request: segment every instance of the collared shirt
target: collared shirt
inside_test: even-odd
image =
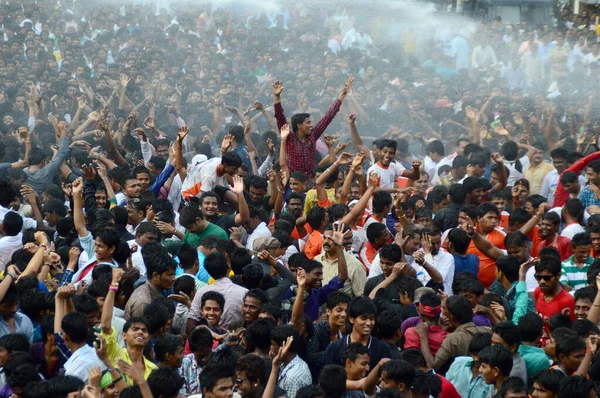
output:
[[[203,294],[209,291],[215,291],[221,293],[226,298],[223,312],[220,323],[221,327],[226,328],[230,323],[242,320],[241,316],[240,309],[243,304],[243,298],[248,291],[249,290],[233,283],[229,278],[225,277],[220,279],[209,285],[203,287],[197,291],[188,314],[188,319],[192,319],[199,323],[201,316],[201,299]]]
[[[560,283],[567,284],[573,288],[572,290],[575,291],[586,286],[587,286],[587,274],[591,264],[594,262],[594,257],[588,256],[586,263],[581,266],[581,268],[576,265],[574,261],[574,255],[562,262],[561,268],[562,274],[561,272]]]
[[[516,281],[506,293],[506,297],[512,312],[512,322],[516,325],[518,325],[519,319],[528,312],[536,312],[535,305],[527,293],[527,289],[526,282],[522,281]]]
[[[90,231],[88,233],[85,237],[80,237],[79,241],[84,251],[79,259],[79,267],[78,271],[74,273],[71,280],[76,287],[81,281],[85,281],[89,287],[92,281],[92,270],[86,270],[90,267],[93,268],[101,264],[107,264],[114,268],[118,267],[118,264],[113,260],[110,262],[98,262],[95,255],[95,241]]]
[[[291,132],[286,143],[286,152],[288,163],[289,172],[292,173],[296,171],[304,171],[310,179],[314,165],[314,157],[316,149],[316,141],[319,139],[338,112],[342,103],[339,99],[336,99],[329,109],[314,127],[304,141],[299,140],[295,132]],[[280,102],[274,105],[275,116],[279,131],[287,122],[283,108]]]
[[[536,166],[532,163],[527,166],[523,172],[523,178],[527,178],[530,183],[530,194],[541,194],[543,182],[546,175],[554,170],[554,167],[550,164],[546,162],[542,162]]]
[[[125,319],[129,319],[133,317],[138,317],[143,316],[144,309],[146,305],[150,304],[154,299],[161,297],[161,293],[153,286],[149,280],[148,281],[134,290],[134,291],[127,303],[125,307]]]
[[[30,343],[33,343],[34,332],[32,323],[30,319],[24,314],[17,312],[14,317],[14,326],[15,330],[14,333],[23,334],[27,336]],[[9,334],[13,334],[7,322],[4,318],[0,317],[0,337]]]
[[[312,379],[309,367],[297,354],[296,357],[286,365],[282,364],[279,376],[278,375],[277,385],[287,392],[289,398],[295,398],[299,389],[305,386],[312,384]]]
[[[361,262],[344,250],[344,255],[346,262],[348,277],[341,291],[353,297],[361,296],[363,294],[367,278],[365,269]],[[328,260],[326,253],[324,251],[318,256],[314,258],[323,265],[323,283],[327,283],[337,275],[338,275],[338,258],[332,261]]]
[[[201,392],[199,378],[202,368],[198,366],[194,353],[192,353],[185,356],[182,361],[182,365],[179,371],[180,375],[184,378],[185,382],[180,393],[186,396],[197,394]]]
[[[468,349],[472,338],[476,333],[481,332],[491,333],[491,328],[486,326],[477,326],[472,322],[468,322],[468,323],[461,325],[453,332],[446,337],[443,342],[435,357],[435,362],[447,363],[450,359],[459,356],[464,356],[470,354]]]
[[[455,359],[445,376],[451,384],[452,383],[462,398],[485,398],[488,394],[490,390],[490,385],[486,384],[481,375],[473,378],[472,368],[473,360],[471,356],[460,356]]]
[[[600,199],[598,199],[588,186],[585,186],[582,190],[579,196],[579,200],[582,202],[584,209],[589,207],[590,206],[594,205],[596,206],[600,206]]]
[[[118,361],[119,359],[132,366],[132,361],[128,350],[119,346],[116,337],[116,332],[114,328],[111,328],[111,334],[100,333],[106,342],[106,349],[108,358],[116,369],[118,366]],[[143,360],[145,368],[144,373],[144,379],[147,380],[151,372],[158,368],[156,365],[143,356]],[[127,378],[128,385],[133,385],[133,379]]]
[[[106,369],[106,367],[98,357],[94,348],[91,347],[86,344],[75,351],[68,360],[64,363],[65,374],[71,376],[77,377],[87,383],[90,370],[97,366],[102,370]]]

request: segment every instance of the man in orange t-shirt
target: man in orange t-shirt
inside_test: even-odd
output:
[[[483,235],[486,239],[496,247],[500,249],[505,249],[504,241],[506,234],[497,228],[500,220],[500,213],[496,205],[490,202],[485,202],[477,207],[477,223],[476,228],[479,234]],[[496,261],[487,256],[477,249],[471,240],[467,253],[476,255],[480,260],[478,278],[484,285],[487,288],[494,282],[496,273]]]
[[[312,232],[304,247],[303,253],[311,260],[322,252],[323,234],[324,229],[329,223],[329,218],[326,209],[319,207],[312,207],[306,216],[308,225],[312,228]]]

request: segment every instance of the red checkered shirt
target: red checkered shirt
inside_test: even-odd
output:
[[[310,177],[314,166],[316,146],[316,142],[321,136],[339,111],[342,102],[338,98],[331,106],[327,112],[312,129],[310,134],[304,141],[300,141],[294,133],[290,134],[287,140],[286,147],[287,163],[290,173],[297,171],[303,171]],[[280,102],[274,105],[275,115],[279,130],[287,123],[283,108]]]

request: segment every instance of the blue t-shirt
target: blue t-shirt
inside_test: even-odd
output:
[[[453,254],[455,266],[455,275],[462,272],[466,272],[472,274],[476,277],[478,275],[479,265],[479,259],[476,255],[472,254],[467,254],[466,256],[462,256],[457,254]]]

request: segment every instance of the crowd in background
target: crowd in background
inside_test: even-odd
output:
[[[448,398],[595,397],[600,387],[600,105],[596,98],[600,65],[600,30],[595,13],[583,8],[575,15],[566,4],[557,4],[555,21],[539,26],[480,16],[475,1],[424,6],[418,20],[412,20],[415,4],[361,3],[281,2],[274,4],[248,2],[121,4],[113,2],[29,0],[0,4],[0,398],[76,397],[337,398]]]

